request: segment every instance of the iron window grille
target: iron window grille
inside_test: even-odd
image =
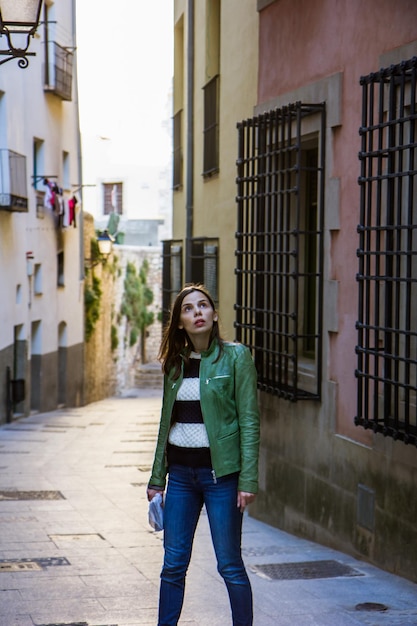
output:
[[[173,189],[179,189],[182,185],[183,150],[182,145],[182,110],[176,113],[173,118]]]
[[[13,151],[6,149],[0,149],[0,210],[4,210],[14,212],[28,212],[27,172],[26,167],[26,157]]]
[[[183,264],[182,260],[183,252],[183,244],[182,240],[166,240],[162,242],[163,265],[162,272],[162,316],[163,328],[168,323],[172,305],[177,294],[181,290],[183,283]]]
[[[207,83],[204,88],[204,143],[203,166],[203,176],[210,176],[219,170],[219,85],[220,81],[217,75]]]
[[[190,243],[191,269],[191,281],[195,283],[203,283],[209,291],[217,307],[218,305],[218,254],[219,244],[218,239],[206,238],[193,238]]]
[[[361,170],[359,179],[360,195],[358,294],[358,334],[356,378],[358,387],[356,424],[407,443],[417,444],[417,305],[417,198],[415,182],[416,171],[416,105],[417,57],[361,78],[362,100],[361,150],[359,154]]]
[[[258,373],[258,386],[261,390],[294,401],[305,399],[320,399],[322,368],[323,257],[325,104],[303,104],[299,102],[238,123],[237,200],[236,267],[237,285],[235,326],[237,339],[251,347]]]
[[[110,215],[111,213],[115,213],[119,215],[123,215],[123,183],[119,182],[120,183],[103,183],[103,215]]]

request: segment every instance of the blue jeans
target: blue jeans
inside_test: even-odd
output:
[[[238,473],[215,479],[210,468],[192,468],[176,465],[170,467],[164,510],[164,545],[165,553],[161,579],[158,626],[177,626],[183,603],[186,574],[191,556],[193,539],[202,507],[205,503],[219,573],[223,577],[228,591],[232,613],[233,626],[252,626],[253,620],[252,591],[241,555],[242,512],[237,508],[237,491]]]

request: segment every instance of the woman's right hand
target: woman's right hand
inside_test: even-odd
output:
[[[159,493],[162,495],[163,495],[163,490],[160,490],[147,487],[147,497],[149,502],[153,499],[155,495]]]

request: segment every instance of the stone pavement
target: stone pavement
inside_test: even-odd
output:
[[[162,533],[156,533],[148,526],[146,488],[157,432],[161,392],[148,390],[129,394],[124,398],[112,398],[83,407],[33,415],[0,427],[0,626],[156,626],[159,577],[162,558]],[[338,552],[292,536],[255,520],[246,514],[244,522],[243,552],[254,592],[255,626],[417,626],[417,585]],[[225,587],[217,574],[206,517],[203,511],[197,534],[187,584],[185,602],[180,626],[231,626],[231,620]]]

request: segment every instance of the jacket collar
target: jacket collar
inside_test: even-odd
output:
[[[207,350],[201,352],[201,356],[206,358],[206,357],[210,356],[215,353],[218,349],[218,343],[216,339],[213,339],[210,345]],[[185,349],[182,353],[182,358],[186,357],[186,352]]]

